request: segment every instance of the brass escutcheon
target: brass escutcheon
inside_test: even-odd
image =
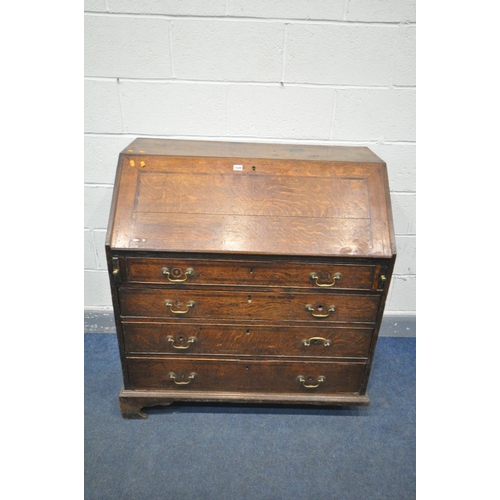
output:
[[[312,316],[318,318],[325,318],[329,316],[332,311],[333,313],[336,309],[334,305],[329,306],[326,314],[320,314],[314,313],[315,309],[313,305],[312,304],[308,304],[304,307],[307,311],[311,312]]]
[[[178,274],[179,276],[183,273],[175,267],[176,272],[174,273],[167,267],[165,267],[161,269],[162,274],[166,276],[169,281],[174,283],[186,281],[189,276],[193,276],[194,274],[194,269],[192,268],[188,268],[186,269],[184,278],[170,278],[171,274],[177,275]]]

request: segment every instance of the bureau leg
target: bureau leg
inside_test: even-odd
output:
[[[172,404],[173,400],[153,397],[143,397],[135,395],[124,395],[126,391],[122,391],[119,396],[120,408],[123,418],[130,419],[145,419],[148,417],[147,413],[141,411],[144,407],[159,406],[167,406]]]
[[[133,399],[126,399],[120,397],[120,408],[123,418],[130,419],[147,419],[147,414],[140,410],[144,407],[141,401],[135,398]]]

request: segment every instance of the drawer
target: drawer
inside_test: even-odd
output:
[[[183,284],[244,286],[287,287],[318,289],[318,288],[371,290],[376,286],[375,281],[376,265],[323,264],[294,262],[290,263],[278,262],[195,260],[144,258],[126,258],[126,281],[133,283]]]
[[[279,361],[224,359],[212,360],[203,358],[129,357],[127,361],[130,389],[140,390],[209,391],[240,392],[252,392],[310,394],[359,393],[366,365],[364,362]]]
[[[336,293],[327,294],[321,293],[278,293],[253,291],[249,293],[239,291],[233,292],[155,288],[142,289],[122,287],[118,290],[122,317],[166,317],[188,319],[237,320],[247,321],[260,320],[332,322],[349,322],[372,323],[376,320],[380,299],[379,295],[360,295]]]
[[[126,353],[160,353],[181,356],[211,355],[218,356],[230,355],[261,356],[295,356],[300,357],[309,356],[317,358],[324,357],[351,357],[364,358],[368,356],[373,330],[369,328],[310,327],[294,326],[258,326],[220,325],[180,323],[176,321],[169,323],[141,323],[123,322],[122,327]]]

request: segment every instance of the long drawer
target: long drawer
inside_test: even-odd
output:
[[[211,319],[252,321],[257,320],[339,322],[360,323],[375,323],[381,296],[373,295],[306,293],[277,293],[253,291],[249,293],[243,292],[229,292],[213,291],[209,293],[202,290],[173,290],[162,288],[133,288],[121,287],[119,291],[121,317],[172,317],[188,319]]]
[[[321,288],[370,290],[376,287],[376,265],[325,264],[293,262],[232,261],[188,259],[134,258],[126,258],[126,273],[123,280],[133,283],[151,283],[172,285],[181,283],[198,285],[243,286],[287,287],[316,289]]]
[[[347,357],[364,358],[368,356],[373,330],[369,328],[337,327],[267,326],[246,327],[239,325],[199,324],[175,322],[166,323],[146,323],[122,322],[122,329],[126,353],[160,353],[181,356],[215,355],[262,356],[292,356],[300,357],[309,356],[317,358]]]
[[[201,358],[129,357],[126,362],[131,390],[171,390],[182,391],[197,390],[234,392],[245,391],[264,391],[268,393],[293,393],[297,394],[320,393],[326,394],[341,393],[359,393],[366,364],[362,362],[281,361],[224,359],[213,360]]]

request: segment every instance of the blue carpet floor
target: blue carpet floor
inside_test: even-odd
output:
[[[122,385],[116,337],[110,334],[85,334],[85,500],[261,500],[337,500],[414,499],[416,486],[415,405],[415,338],[380,337],[368,389],[371,406],[337,408],[188,404],[146,409],[149,416],[146,420],[123,420],[119,409],[118,394]]]

